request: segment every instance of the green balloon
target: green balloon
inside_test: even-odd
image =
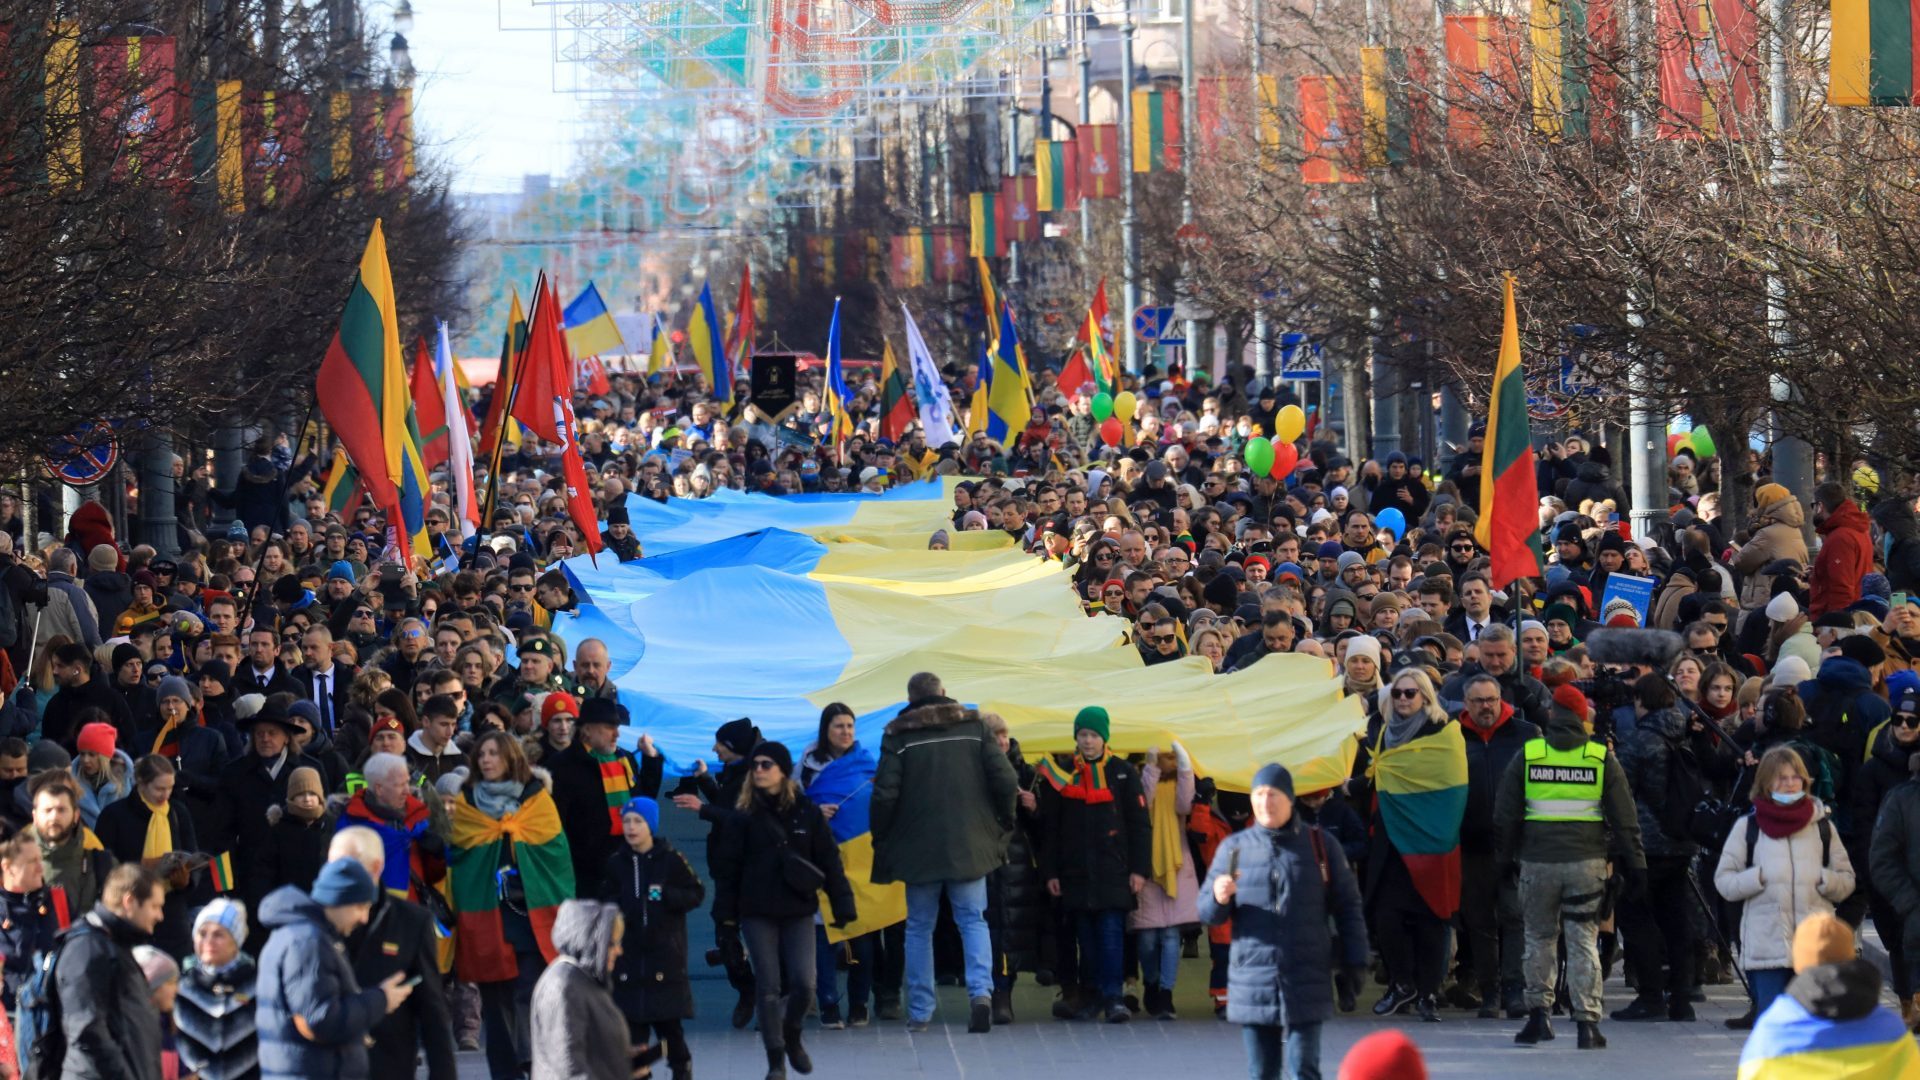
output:
[[[1104,423],[1113,413],[1113,398],[1109,393],[1099,392],[1092,398],[1091,407],[1093,415],[1097,423]]]
[[[1705,425],[1694,427],[1691,434],[1690,445],[1697,457],[1703,458],[1716,456],[1716,449],[1713,439],[1708,429]]]
[[[1275,452],[1270,440],[1262,436],[1255,436],[1248,441],[1244,451],[1244,460],[1257,478],[1267,476],[1271,473],[1275,460]]]

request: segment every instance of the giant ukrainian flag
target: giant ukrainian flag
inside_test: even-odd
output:
[[[1226,787],[1244,790],[1258,764],[1275,759],[1290,766],[1303,790],[1336,785],[1349,774],[1365,718],[1358,700],[1345,696],[1327,660],[1301,655],[1273,656],[1232,675],[1216,676],[1202,657],[1147,668],[1122,638],[1124,619],[1085,616],[1058,567],[1015,550],[1003,534],[950,532],[956,551],[927,551],[927,536],[950,523],[950,483],[930,480],[871,496],[818,494],[779,498],[726,491],[706,500],[627,500],[630,519],[650,555],[646,560],[594,567],[583,557],[565,562],[584,605],[555,619],[555,632],[570,643],[591,635],[607,643],[620,696],[634,718],[622,739],[631,745],[645,729],[679,769],[708,752],[717,726],[742,715],[798,750],[813,739],[823,705],[845,701],[858,716],[884,720],[903,708],[906,682],[916,671],[937,671],[954,698],[1003,715],[1029,752],[1070,751],[1072,719],[1085,704],[1103,704],[1112,716],[1114,745],[1126,752],[1181,739],[1202,772]]]

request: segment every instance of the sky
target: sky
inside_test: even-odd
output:
[[[572,82],[569,71],[555,68],[551,20],[554,7],[525,0],[412,0],[416,26],[408,38],[415,70],[415,127],[421,153],[439,157],[451,165],[456,193],[519,191],[523,174],[563,175],[571,163],[573,142],[583,108],[577,96],[554,89]],[[369,26],[379,28],[390,16],[391,6],[383,0],[364,0],[363,9]]]

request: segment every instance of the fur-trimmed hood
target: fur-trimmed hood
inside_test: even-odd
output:
[[[885,729],[887,734],[955,726],[977,715],[963,705],[946,698],[931,698],[910,706],[889,722]]]

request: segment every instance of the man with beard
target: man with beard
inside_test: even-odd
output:
[[[108,874],[114,862],[95,835],[79,821],[77,781],[65,770],[50,769],[37,775],[29,784],[33,821],[24,834],[33,838],[38,845],[45,867],[46,885],[64,891],[69,912],[86,912],[98,899]]]

